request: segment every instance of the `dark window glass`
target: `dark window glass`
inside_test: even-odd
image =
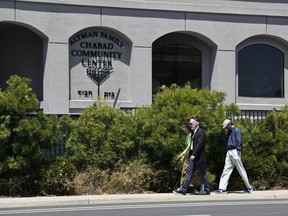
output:
[[[159,88],[163,85],[169,86],[174,83],[179,86],[183,86],[189,81],[194,88],[201,88],[202,86],[201,70],[202,64],[202,53],[197,49],[187,45],[174,44],[172,45],[164,46],[158,49],[153,52],[152,70],[153,78],[152,76],[153,86],[153,94],[159,92]]]
[[[45,65],[43,56],[44,52],[44,41],[41,37],[31,30],[25,27],[16,24],[4,23],[0,23],[0,74],[1,72],[0,81],[0,88],[5,91],[8,86],[6,82],[10,77],[12,75],[17,75],[21,77],[26,77],[31,79],[31,87],[37,96],[38,100],[43,101],[43,88],[44,66]]]
[[[246,97],[284,97],[284,62],[283,64],[284,55],[281,51],[269,45],[261,44],[254,44],[246,47],[239,51],[238,56],[238,95]]]

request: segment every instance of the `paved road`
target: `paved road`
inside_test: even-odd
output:
[[[184,202],[207,201],[221,201],[244,200],[280,200],[284,199],[288,200],[288,190],[281,190],[277,191],[255,191],[251,194],[245,194],[236,191],[225,194],[217,194],[211,193],[211,195],[207,196],[186,195],[186,196],[169,193],[145,194],[130,194],[108,195],[98,195],[76,196],[68,196],[46,197],[37,197],[15,198],[0,198],[0,211],[2,207],[3,208],[29,207],[46,206],[72,205],[93,204],[103,204],[128,203],[163,202]]]
[[[96,216],[115,216],[113,215],[122,216],[146,216],[150,215],[157,216],[221,216],[245,216],[249,215],[258,216],[270,216],[274,215],[281,216],[287,216],[288,204],[288,200],[270,200],[226,201],[210,201],[183,202],[175,201],[156,203],[128,203],[108,204],[88,205],[88,204],[77,206],[72,205],[66,206],[61,206],[53,207],[51,206],[39,208],[18,208],[0,209],[0,215],[20,216],[80,216]]]

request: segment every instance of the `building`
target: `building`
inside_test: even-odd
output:
[[[236,103],[243,112],[252,110],[258,112],[282,108],[288,102],[288,78],[287,74],[288,40],[288,0],[282,0],[83,0],[0,0],[0,87],[5,89],[8,77],[13,74],[32,78],[32,88],[41,102],[40,107],[47,113],[64,114],[79,113],[99,97],[104,98],[116,108],[132,108],[152,104],[152,98],[162,84],[168,85],[175,83],[182,85],[189,81],[195,87],[227,92],[225,104]]]

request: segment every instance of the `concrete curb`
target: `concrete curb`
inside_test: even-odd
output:
[[[75,205],[94,204],[112,204],[123,203],[156,202],[183,201],[220,201],[243,200],[265,200],[263,199],[271,200],[288,199],[288,190],[279,190],[275,191],[255,191],[251,194],[247,194],[239,191],[232,191],[225,194],[216,194],[212,192],[211,195],[199,196],[201,195],[192,195],[188,194],[185,196],[171,193],[139,194],[127,194],[105,195],[94,195],[72,196],[39,197],[11,198],[0,198],[0,208],[30,207],[43,206]]]

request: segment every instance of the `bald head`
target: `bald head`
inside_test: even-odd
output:
[[[190,121],[191,126],[193,130],[197,128],[199,125],[199,123],[197,119],[193,119],[193,117]]]

